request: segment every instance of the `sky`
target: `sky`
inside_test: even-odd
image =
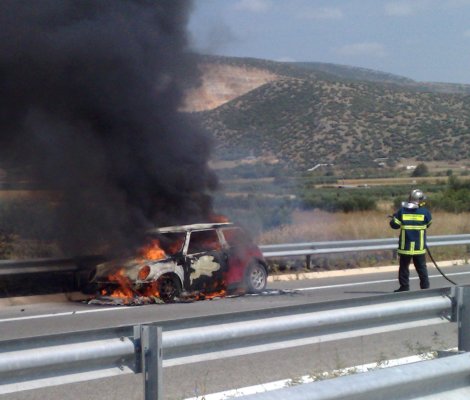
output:
[[[201,53],[241,57],[251,57],[279,61],[303,61],[322,62],[363,67],[390,73],[421,81],[462,83],[470,84],[470,0],[264,0],[194,0],[193,9],[188,26],[192,47]]]

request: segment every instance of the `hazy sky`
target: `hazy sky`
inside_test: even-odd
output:
[[[194,47],[202,53],[261,58],[279,61],[311,61],[335,63],[369,68],[404,76],[419,81],[453,82],[470,84],[470,0],[242,0],[194,0],[194,7],[189,25]]]

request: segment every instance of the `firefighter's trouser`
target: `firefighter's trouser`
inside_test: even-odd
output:
[[[400,258],[398,278],[400,287],[405,288],[409,288],[409,267],[411,260],[412,260],[420,280],[420,289],[427,289],[430,287],[427,269],[426,262],[425,254],[415,255],[405,255],[401,254]]]

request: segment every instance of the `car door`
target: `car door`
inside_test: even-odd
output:
[[[199,230],[190,232],[186,254],[187,271],[188,275],[185,280],[188,284],[187,290],[196,291],[213,292],[225,288],[224,274],[227,269],[227,257],[223,249],[216,230],[214,229],[208,229],[206,230]]]
[[[228,285],[235,287],[243,281],[247,265],[252,259],[252,255],[250,251],[252,244],[249,237],[243,230],[238,227],[230,227],[228,228],[221,229],[224,237],[228,254],[228,268],[226,276]]]

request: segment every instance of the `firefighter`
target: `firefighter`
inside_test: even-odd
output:
[[[408,202],[402,202],[401,207],[391,218],[390,223],[391,228],[400,230],[399,242],[397,251],[399,255],[399,269],[398,278],[400,286],[395,292],[409,291],[409,266],[412,259],[419,277],[421,290],[430,288],[425,256],[426,250],[426,229],[431,225],[432,219],[431,213],[424,207],[426,198],[423,192],[419,189],[413,189],[410,193]]]

